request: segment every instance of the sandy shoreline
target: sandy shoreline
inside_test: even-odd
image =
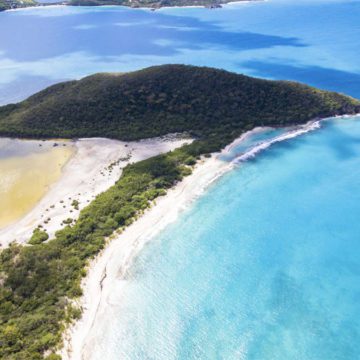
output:
[[[133,260],[145,245],[151,239],[169,224],[177,219],[180,213],[205,191],[207,187],[222,175],[234,168],[234,163],[220,160],[221,155],[226,154],[252,134],[263,131],[269,128],[257,128],[246,133],[229,145],[220,153],[213,154],[212,158],[204,158],[197,163],[192,174],[168,191],[167,195],[156,200],[156,205],[149,209],[136,222],[131,225],[121,234],[116,236],[91,264],[82,285],[84,296],[76,303],[83,308],[82,318],[67,330],[64,336],[64,347],[61,352],[62,359],[91,359],[92,346],[96,346],[97,340],[100,336],[97,332],[96,323],[102,322],[102,315],[105,311],[109,311],[108,299],[110,298],[112,290],[116,287],[117,291],[127,283],[124,277]]]
[[[10,242],[24,243],[30,239],[33,229],[40,225],[48,232],[51,239],[55,232],[63,227],[62,222],[69,218],[76,219],[82,209],[100,193],[112,186],[119,178],[124,167],[131,162],[135,162],[170,151],[190,141],[174,137],[165,137],[133,142],[125,142],[101,138],[80,139],[75,142],[76,152],[64,167],[60,179],[54,183],[43,197],[32,210],[19,220],[0,230],[0,244],[2,248],[8,246]],[[73,205],[74,200],[78,202],[78,206]]]
[[[232,168],[233,164],[219,160],[215,155],[211,158],[201,160],[194,169],[193,173],[173,188],[169,190],[166,196],[157,199],[156,204],[121,234],[116,236],[105,249],[91,264],[86,278],[82,284],[84,295],[78,303],[83,309],[83,317],[65,333],[65,345],[61,353],[63,359],[90,359],[91,349],[96,343],[98,336],[94,324],[98,321],[102,321],[101,316],[107,307],[107,299],[111,294],[113,287],[125,286],[126,282],[123,278],[136,255],[140,252],[146,243],[170,223],[176,220],[179,214],[196,198],[202,193],[207,186],[224,173]]]
[[[167,195],[158,199],[155,206],[146,211],[138,220],[131,225],[121,234],[114,237],[102,253],[98,255],[91,264],[82,285],[84,296],[77,301],[77,305],[82,307],[83,311],[82,318],[69,328],[64,335],[64,346],[60,353],[63,359],[74,360],[90,360],[92,352],[101,343],[101,328],[109,318],[105,314],[117,316],[111,302],[112,291],[121,292],[128,282],[125,277],[127,270],[146,243],[168,225],[176,220],[181,212],[185,209],[215,181],[224,174],[234,168],[236,164],[251,157],[275,143],[296,137],[305,133],[319,128],[319,121],[313,121],[301,126],[290,129],[283,134],[255,145],[249,151],[230,162],[221,160],[222,156],[227,154],[251,135],[270,128],[256,128],[244,134],[229,145],[220,153],[213,154],[211,158],[204,158],[198,162],[192,174],[168,191]]]

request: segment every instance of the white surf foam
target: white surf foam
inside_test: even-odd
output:
[[[285,133],[265,141],[261,142],[257,144],[249,150],[232,160],[233,164],[238,164],[246,161],[255,157],[259,153],[267,149],[271,146],[276,143],[281,142],[292,139],[309,132],[321,128],[320,121],[314,121],[301,126],[300,126]]]

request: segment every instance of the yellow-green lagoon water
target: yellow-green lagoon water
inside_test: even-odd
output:
[[[58,180],[61,175],[63,167],[74,153],[74,147],[71,142],[57,141],[37,141],[0,138],[0,229],[19,219],[32,209],[48,190],[50,186]],[[53,146],[56,142],[57,146]]]

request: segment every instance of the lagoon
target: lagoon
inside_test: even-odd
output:
[[[58,180],[61,175],[61,171],[63,167],[74,153],[74,148],[70,142],[55,141],[60,146],[54,146],[54,141],[36,141],[0,138],[0,215],[0,229],[10,224],[19,219],[32,209],[48,190],[50,186]]]

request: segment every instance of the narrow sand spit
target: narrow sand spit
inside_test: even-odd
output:
[[[11,242],[24,243],[30,239],[33,229],[41,224],[52,238],[56,231],[63,227],[62,222],[69,218],[76,219],[81,209],[94,199],[100,193],[112,186],[119,178],[123,169],[128,163],[140,161],[172,150],[190,141],[173,136],[151,139],[136,142],[124,142],[102,138],[80,139],[76,141],[76,153],[63,168],[63,173],[58,181],[51,186],[49,190],[36,206],[20,220],[0,230],[0,245],[5,248]],[[77,207],[75,201],[79,203]]]
[[[116,314],[112,314],[113,308],[107,305],[115,286],[117,294],[126,283],[124,276],[133,259],[140,251],[147,242],[167,225],[176,220],[180,212],[187,207],[192,200],[201,194],[204,189],[218,176],[230,168],[230,164],[213,157],[209,159],[202,160],[194,169],[193,173],[168,192],[166,196],[157,199],[156,204],[121,234],[116,236],[105,249],[91,264],[86,278],[83,284],[84,295],[79,303],[83,309],[83,316],[65,335],[65,346],[61,354],[63,359],[91,359],[91,353],[94,346],[101,342],[101,329],[105,322]]]
[[[108,246],[92,261],[82,285],[84,296],[76,303],[83,308],[82,318],[67,330],[64,336],[64,346],[61,352],[62,358],[68,360],[89,360],[96,349],[101,349],[102,330],[116,317],[122,292],[127,283],[126,273],[136,256],[146,244],[150,240],[170,223],[176,220],[179,214],[188,207],[191,202],[204,192],[207,187],[222,175],[233,168],[237,161],[228,162],[221,160],[221,155],[227,154],[250,135],[260,131],[265,131],[269,128],[256,128],[246,133],[227,147],[220,153],[215,154],[209,159],[204,158],[196,165],[192,174],[184,179],[173,188],[169,190],[166,196],[157,199],[156,205],[148,210],[135,222],[109,242]],[[290,129],[287,133],[256,145],[244,154],[240,154],[236,159],[245,160],[274,143],[295,137],[318,128],[320,123],[316,121],[299,127]]]
[[[169,190],[166,196],[156,199],[156,205],[149,209],[136,222],[131,225],[121,234],[116,236],[91,264],[86,277],[82,285],[84,295],[77,304],[83,308],[83,317],[65,332],[64,339],[64,346],[61,352],[62,359],[70,360],[91,359],[92,349],[101,343],[101,329],[112,316],[116,316],[113,312],[117,308],[108,305],[114,288],[118,294],[127,282],[124,277],[134,258],[141,250],[146,243],[170,223],[176,220],[179,214],[188,207],[191,202],[203,193],[210,184],[223,174],[233,168],[233,164],[219,159],[221,155],[229,152],[251,134],[267,129],[258,127],[252,131],[248,132],[224,149],[222,153],[213,154],[212,158],[204,158],[197,163],[192,174],[184,179],[173,188]]]

